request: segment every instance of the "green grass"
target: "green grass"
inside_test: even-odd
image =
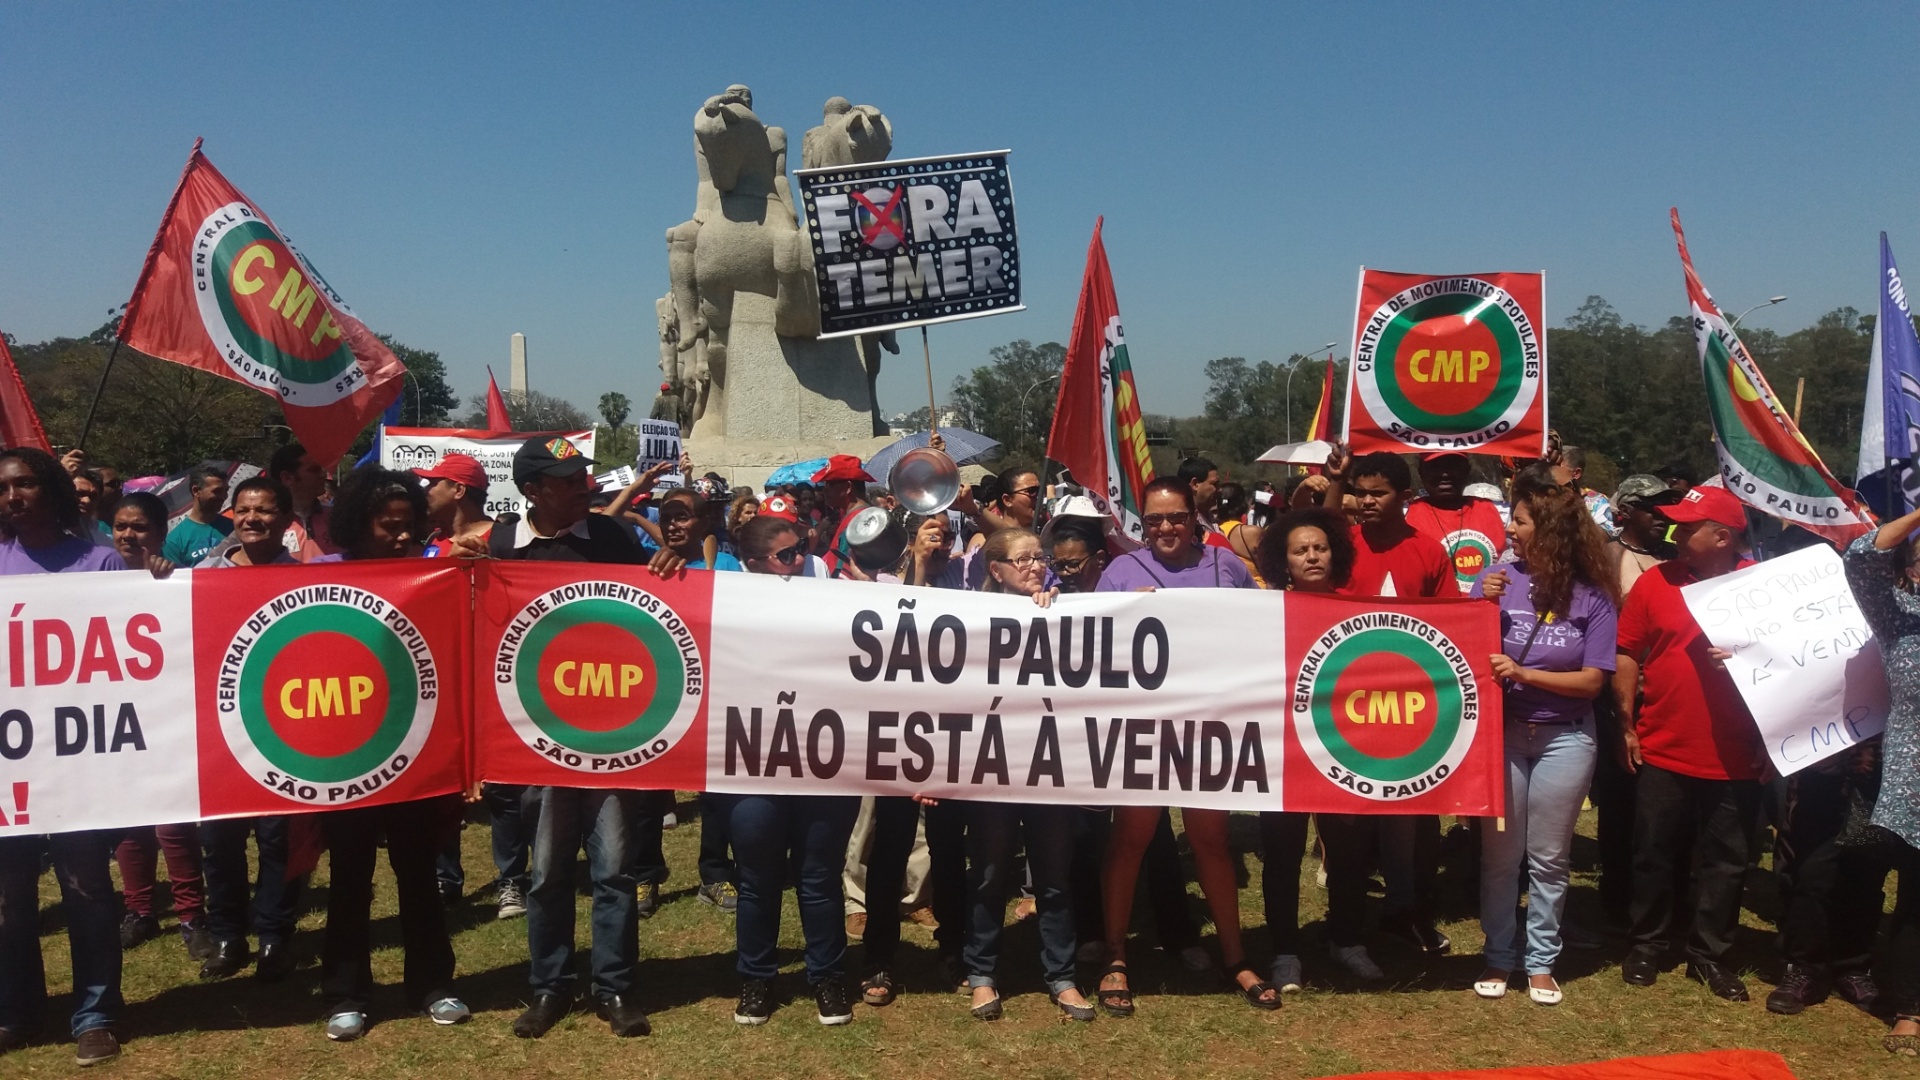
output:
[[[1755,875],[1735,960],[1748,971],[1754,1002],[1725,1004],[1674,970],[1649,989],[1627,988],[1618,978],[1619,947],[1565,954],[1560,968],[1568,999],[1556,1009],[1533,1006],[1521,993],[1488,1003],[1472,996],[1481,936],[1471,908],[1474,887],[1454,865],[1444,876],[1443,927],[1455,941],[1454,956],[1429,964],[1387,942],[1373,950],[1396,984],[1383,992],[1358,992],[1332,976],[1318,952],[1306,956],[1309,988],[1276,1013],[1257,1012],[1226,992],[1219,975],[1190,976],[1158,951],[1135,949],[1137,1017],[1072,1025],[1049,1004],[1041,987],[1032,924],[1012,927],[1003,954],[1006,1019],[990,1025],[969,1019],[965,996],[942,991],[928,931],[905,926],[904,997],[884,1010],[857,1005],[855,1023],[831,1030],[818,1025],[800,972],[798,927],[790,905],[783,931],[782,1006],[765,1028],[741,1029],[730,1021],[736,991],[731,918],[694,899],[697,810],[684,800],[666,848],[674,873],[659,914],[642,925],[639,997],[655,1023],[651,1038],[618,1041],[590,1014],[577,1013],[540,1041],[516,1040],[508,1029],[525,996],[525,923],[493,921],[489,894],[474,896],[453,917],[461,994],[477,1012],[472,1023],[447,1030],[399,1012],[400,956],[390,877],[383,866],[376,899],[375,1024],[358,1044],[326,1043],[316,972],[327,866],[318,871],[295,945],[301,968],[288,983],[265,987],[246,977],[203,985],[172,932],[129,952],[125,963],[126,1054],[101,1072],[138,1076],[368,1078],[654,1076],[684,1077],[839,1076],[878,1078],[1255,1076],[1310,1077],[1367,1069],[1456,1068],[1562,1063],[1717,1048],[1752,1048],[1779,1051],[1804,1078],[1916,1075],[1920,1067],[1880,1050],[1884,1024],[1835,999],[1792,1019],[1766,1013],[1761,1003],[1777,965],[1769,916],[1775,904],[1770,875]],[[1247,872],[1240,898],[1251,956],[1266,957],[1257,890],[1261,874],[1253,818],[1235,816],[1234,840]],[[0,1059],[0,1077],[71,1075],[71,1043],[48,1041]],[[68,986],[69,963],[51,876],[42,879],[43,946],[54,993]],[[1570,903],[1573,916],[1598,923],[1590,843],[1582,841]],[[475,890],[492,877],[485,826],[468,826],[463,842],[470,883]],[[1314,885],[1310,858],[1302,871],[1309,944],[1317,948],[1325,893]],[[64,1032],[67,1000],[57,997],[49,1040]],[[587,899],[581,898],[579,928],[585,942]]]

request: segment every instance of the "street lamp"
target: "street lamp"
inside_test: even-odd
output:
[[[1296,361],[1290,368],[1286,386],[1286,442],[1291,443],[1291,380],[1299,368],[1299,363],[1309,356],[1303,356],[1301,361]],[[1316,353],[1323,349],[1329,351],[1329,363],[1333,362],[1331,351],[1337,348],[1338,342],[1330,342],[1312,351]]]
[[[1789,298],[1785,295],[1778,295],[1770,298],[1764,302],[1750,307],[1732,319],[1729,324],[1729,330],[1736,328],[1742,319],[1747,315],[1756,310],[1784,302]]]
[[[1028,416],[1026,406],[1030,394],[1040,386],[1059,378],[1059,373],[1047,375],[1034,383],[1023,392],[1020,410],[1022,425],[1022,435],[1025,435]]]

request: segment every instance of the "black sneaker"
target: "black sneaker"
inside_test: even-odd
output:
[[[826,1026],[838,1026],[851,1023],[853,1015],[849,996],[843,979],[831,978],[817,984],[813,987],[818,1010],[819,1023]]]
[[[773,1010],[770,982],[760,979],[744,980],[734,1016],[735,1023],[746,1026],[759,1026],[767,1023]]]
[[[129,950],[135,948],[141,944],[158,936],[160,930],[158,922],[152,916],[127,913],[123,918],[119,928],[119,934],[122,950]]]
[[[1835,992],[1848,1003],[1864,1010],[1871,1012],[1878,1003],[1879,991],[1870,971],[1849,971],[1836,977],[1834,981]]]
[[[640,882],[636,888],[636,905],[638,918],[649,919],[658,911],[660,904],[660,886],[654,882]]]
[[[1796,1015],[1825,998],[1830,990],[1826,982],[1815,969],[1803,965],[1789,964],[1775,988],[1766,998],[1765,1007],[1770,1012],[1782,1015]]]
[[[203,923],[183,922],[179,923],[179,931],[190,959],[203,961],[212,956],[215,950],[215,943],[210,932],[206,929]]]
[[[1430,919],[1407,911],[1395,916],[1390,916],[1382,920],[1381,931],[1387,935],[1409,944],[1425,953],[1443,955],[1451,950],[1451,939],[1436,928]]]

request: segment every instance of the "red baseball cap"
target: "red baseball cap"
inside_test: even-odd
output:
[[[1448,457],[1454,456],[1467,457],[1466,452],[1459,450],[1441,450],[1443,451],[1426,452],[1421,454],[1421,462],[1429,462]]]
[[[770,517],[797,523],[797,511],[792,500],[783,494],[775,494],[762,501],[758,512],[760,516]]]
[[[489,485],[489,479],[485,470],[475,457],[462,453],[452,452],[443,455],[437,464],[428,468],[417,468],[411,471],[425,479],[445,479],[484,493]]]
[[[1735,530],[1745,530],[1746,520],[1743,504],[1731,493],[1723,487],[1696,486],[1691,489],[1678,502],[1657,508],[1659,512],[1675,523],[1686,523],[1710,521]]]
[[[860,459],[853,455],[840,454],[830,457],[828,465],[810,478],[814,484],[821,484],[838,480],[875,482],[875,478],[865,470]]]

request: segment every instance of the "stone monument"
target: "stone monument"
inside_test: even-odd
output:
[[[787,138],[782,128],[766,126],[755,113],[750,89],[738,84],[707,100],[694,117],[696,194],[693,218],[668,230],[670,292],[656,302],[665,401],[679,415],[689,452],[702,470],[716,469],[734,483],[761,483],[772,469],[792,461],[844,452],[866,457],[887,442],[873,393],[882,350],[898,351],[892,333],[821,341],[813,248],[795,213],[787,172]],[[834,97],[826,102],[822,124],[807,131],[801,146],[803,167],[880,161],[891,151],[891,126],[877,108]]]

